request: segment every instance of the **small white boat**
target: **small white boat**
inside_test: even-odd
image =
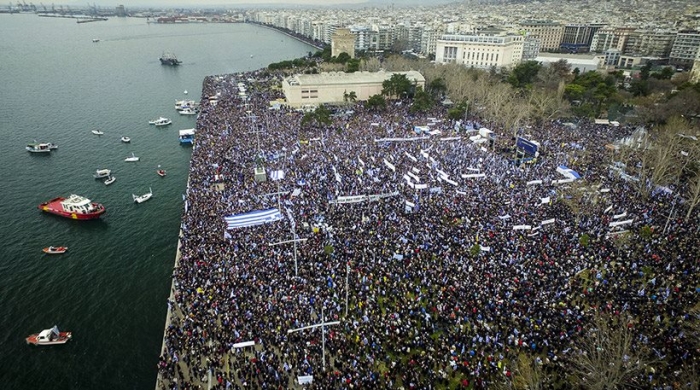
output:
[[[109,177],[111,174],[111,170],[109,169],[97,169],[95,174],[92,176],[96,179],[101,179]]]
[[[131,141],[129,137],[123,136],[121,138],[121,142],[126,143],[130,143],[130,141]]]
[[[155,120],[149,121],[149,124],[157,126],[166,126],[171,124],[172,123],[171,119],[163,117],[159,117],[159,118]]]
[[[134,162],[139,161],[140,158],[134,155],[133,151],[131,157],[128,157],[123,161],[128,162]]]
[[[58,330],[57,326],[55,326],[50,329],[46,329],[37,334],[33,334],[29,336],[25,339],[28,344],[39,345],[51,345],[64,344],[69,341],[72,337],[72,332],[62,332]]]
[[[186,91],[185,89],[184,94],[187,95],[188,93],[187,89]]]
[[[95,135],[103,135],[104,133],[103,131],[97,130],[92,130],[92,133]]]
[[[145,194],[141,195],[138,195],[132,194],[132,197],[135,203],[142,203],[152,198],[152,190],[149,186],[149,192]]]
[[[92,39],[92,42],[100,42],[100,39],[96,38]]]
[[[188,107],[179,111],[179,114],[182,115],[195,115],[197,114],[196,110],[190,107]]]
[[[60,246],[58,247],[50,246],[42,249],[43,252],[47,254],[61,254],[65,253],[68,249],[68,247]]]
[[[113,183],[116,179],[115,177],[110,175],[107,178],[104,182],[105,185],[109,185]]]

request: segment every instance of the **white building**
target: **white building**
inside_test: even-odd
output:
[[[514,66],[521,62],[523,54],[523,43],[524,37],[520,35],[494,36],[483,35],[443,35],[437,42],[435,63],[456,63],[470,67],[486,69],[493,67],[497,68]]]
[[[389,80],[393,74],[403,74],[418,87],[425,88],[425,78],[418,71],[396,72],[382,72],[356,72],[352,73],[334,72],[315,74],[299,74],[283,79],[282,86],[287,103],[290,107],[314,107],[326,103],[344,103],[346,94],[354,92],[358,101],[367,100],[370,96],[381,94],[383,88],[382,84],[385,80]]]

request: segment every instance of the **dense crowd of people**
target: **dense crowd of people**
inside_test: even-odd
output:
[[[205,78],[180,239],[179,258],[174,271],[170,318],[159,363],[159,388],[286,389],[310,379],[309,387],[321,389],[382,388],[485,388],[513,376],[513,363],[522,353],[548,370],[566,372],[582,349],[581,342],[595,316],[618,319],[635,330],[633,350],[648,350],[650,365],[630,379],[641,388],[667,389],[681,382],[682,369],[698,361],[698,353],[684,324],[692,320],[691,308],[698,303],[698,217],[684,220],[683,206],[674,193],[663,192],[642,198],[635,183],[625,180],[610,166],[614,158],[605,145],[630,134],[633,128],[551,122],[538,129],[522,129],[520,136],[540,140],[539,157],[532,161],[516,160],[507,149],[515,143],[513,136],[495,128],[496,142],[474,142],[482,121],[476,117],[450,121],[441,105],[426,113],[410,113],[408,101],[391,102],[383,112],[366,109],[361,103],[335,108],[330,126],[313,121],[301,127],[303,112],[269,103],[281,97],[280,77],[265,71]],[[226,216],[278,208],[281,219],[258,225],[227,229]],[[577,172],[582,178],[571,182],[556,168],[563,165]],[[255,180],[254,168],[265,168],[266,181]],[[340,323],[291,332],[296,329],[336,321]],[[647,237],[638,234],[644,226],[652,231]]]

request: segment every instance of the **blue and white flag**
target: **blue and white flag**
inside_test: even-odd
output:
[[[282,219],[282,215],[278,209],[270,209],[266,210],[262,210],[254,211],[242,214],[227,216],[224,218],[227,224],[227,229],[230,230],[236,228],[255,226],[267,223],[278,221]]]

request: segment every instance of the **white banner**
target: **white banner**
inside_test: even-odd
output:
[[[608,225],[611,227],[622,226],[620,225],[631,224],[633,221],[633,219],[628,219],[628,220],[616,222],[612,222]]]
[[[612,218],[615,220],[622,218],[626,216],[627,216],[627,215],[626,211],[620,214],[614,215],[613,216]]]
[[[454,185],[452,186],[457,186],[458,184],[458,183],[449,179],[445,178],[444,180],[448,183]]]
[[[548,204],[550,201],[550,197],[546,197],[539,199],[541,200],[541,204]]]
[[[368,199],[366,195],[358,195],[356,196],[340,196],[335,200],[330,201],[329,203],[337,204],[354,203],[362,202]]]
[[[457,136],[458,137],[445,137],[440,139],[440,141],[454,141],[459,140],[462,138]]]
[[[298,376],[298,384],[302,385],[305,384],[311,384],[313,381],[313,376],[311,375],[307,375],[309,376]]]
[[[486,176],[484,173],[481,173],[477,174],[462,174],[461,177],[466,179],[473,178],[482,178]]]
[[[527,186],[536,185],[542,184],[544,182],[541,180],[531,180],[533,181],[528,181],[526,184]]]
[[[417,162],[417,158],[413,156],[407,152],[404,152],[406,156],[410,159],[415,162]]]
[[[402,138],[385,138],[377,139],[373,140],[377,143],[386,142],[409,142],[422,140],[429,139],[428,135],[423,137]]]
[[[414,179],[415,182],[417,183],[421,182],[420,181],[419,177],[412,173],[413,172],[408,172],[407,175]]]
[[[383,159],[384,162],[387,167],[393,171],[395,171],[395,166],[385,159]]]
[[[551,219],[541,221],[540,225],[544,225],[551,224],[555,222],[555,219],[553,218]]]
[[[513,230],[531,230],[531,225],[515,225],[514,227],[513,225]]]
[[[415,207],[415,204],[407,200],[405,202],[406,206],[411,207],[411,208]]]
[[[414,188],[417,189],[426,189],[428,188],[428,184],[416,184]]]

